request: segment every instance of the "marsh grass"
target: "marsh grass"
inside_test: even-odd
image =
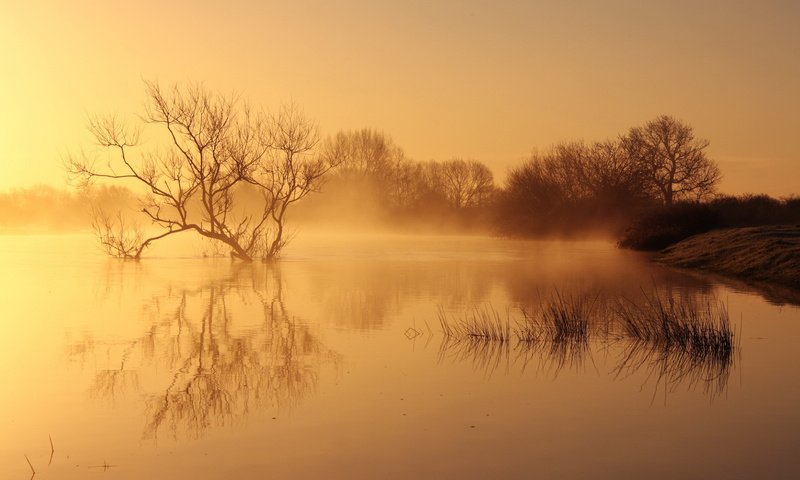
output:
[[[591,320],[595,312],[597,296],[577,295],[563,295],[560,291],[555,291],[539,310],[535,312],[522,308],[523,321],[517,324],[516,335],[521,342],[528,343],[546,340],[556,343],[573,342],[583,343],[589,341]]]
[[[643,301],[633,301],[626,298],[605,299],[599,295],[566,295],[555,290],[537,309],[520,309],[521,317],[513,320],[510,309],[504,317],[491,307],[477,308],[464,315],[449,315],[439,308],[439,324],[444,335],[439,352],[440,362],[449,356],[458,361],[471,361],[476,368],[490,374],[502,365],[507,368],[520,361],[523,370],[537,357],[539,367],[556,373],[565,368],[581,368],[591,356],[591,342],[608,347],[621,347],[621,355],[613,371],[616,378],[624,378],[642,370],[672,390],[679,384],[688,384],[691,388],[700,384],[712,397],[724,391],[733,366],[738,346],[738,336],[730,320],[726,306],[715,299],[676,296],[656,290],[650,294],[644,294]]]
[[[483,371],[488,377],[503,364],[510,365],[509,357],[511,349],[512,331],[512,325],[509,312],[503,317],[495,310],[488,305],[481,308],[476,308],[460,316],[448,315],[443,308],[439,308],[438,318],[444,337],[439,349],[439,361],[443,362],[445,358],[450,357],[460,362],[467,361],[471,362],[475,370]]]
[[[627,299],[618,299],[614,311],[623,335],[629,341],[615,369],[616,377],[625,377],[643,369],[657,379],[657,384],[665,384],[665,390],[674,390],[679,384],[686,384],[691,388],[699,384],[713,397],[724,392],[737,357],[739,337],[731,322],[726,305],[716,300],[699,301],[696,297],[676,296],[657,291],[650,294],[644,294],[644,302],[636,303]]]
[[[580,368],[589,353],[590,329],[592,319],[596,312],[597,296],[571,296],[555,291],[537,311],[521,309],[522,317],[512,321],[510,310],[503,316],[490,306],[475,309],[463,315],[449,315],[440,307],[438,318],[444,338],[440,346],[439,357],[441,361],[448,357],[461,361],[469,360],[477,370],[483,370],[489,375],[501,365],[508,367],[513,363],[521,362],[524,368],[536,357],[547,370],[556,372],[567,367]]]
[[[439,308],[439,322],[445,336],[454,339],[468,339],[490,341],[504,343],[509,342],[512,337],[512,328],[508,314],[504,319],[494,308],[488,306],[481,308],[476,308],[460,317],[447,315],[443,309]]]
[[[617,300],[614,312],[624,336],[635,341],[664,346],[670,349],[676,348],[700,358],[713,357],[724,357],[731,354],[735,347],[735,332],[730,320],[726,306],[719,301],[709,300],[701,303],[694,297],[677,296],[656,292],[644,295],[644,302],[636,303],[624,298]]]

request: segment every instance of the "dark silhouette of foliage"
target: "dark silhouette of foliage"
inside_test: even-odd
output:
[[[720,196],[708,202],[677,202],[673,204],[649,210],[638,217],[624,233],[620,242],[623,247],[641,250],[659,250],[694,235],[720,228],[731,228],[786,224],[800,224],[800,198],[794,197],[777,199],[764,195],[748,195],[738,196]]]
[[[497,222],[501,232],[511,234],[550,234],[567,235],[601,229],[615,229],[625,225],[638,210],[653,202],[644,184],[644,176],[636,163],[630,161],[624,149],[616,142],[607,141],[588,144],[581,142],[563,143],[542,154],[534,153],[528,161],[510,171],[503,191],[500,196]]]
[[[642,126],[632,128],[621,140],[631,160],[639,166],[649,187],[660,196],[664,204],[672,204],[674,200],[687,199],[703,199],[712,196],[721,177],[721,172],[714,162],[704,152],[710,141],[696,137],[691,126],[671,116],[662,115]]]

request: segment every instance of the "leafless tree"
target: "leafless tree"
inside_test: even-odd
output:
[[[550,155],[561,168],[554,168],[562,178],[559,184],[566,185],[572,199],[584,199],[602,204],[607,207],[624,207],[632,202],[645,203],[650,199],[650,190],[646,184],[646,173],[638,162],[632,160],[621,143],[613,140],[588,143],[580,142],[570,142],[557,145]]]
[[[402,149],[395,144],[391,138],[383,132],[367,128],[358,130],[340,132],[325,141],[323,148],[323,155],[331,161],[341,164],[340,173],[370,177],[376,179],[383,184],[388,184],[396,167],[405,160],[405,155]]]
[[[264,196],[265,206],[256,228],[262,229],[266,221],[268,234],[265,238],[264,253],[265,258],[276,258],[289,239],[285,234],[286,214],[289,206],[313,192],[318,191],[327,172],[339,164],[338,159],[314,155],[314,150],[319,140],[317,128],[309,121],[295,105],[282,106],[277,113],[270,117],[269,128],[270,149],[267,156],[268,161],[259,163],[252,173],[244,177],[247,182],[258,187]]]
[[[440,189],[451,205],[456,208],[465,208],[478,206],[484,203],[494,190],[493,176],[490,170],[483,164],[474,160],[467,160],[455,158],[444,162],[432,164],[432,174],[435,187]]]
[[[146,191],[141,210],[159,230],[156,234],[142,239],[135,250],[124,255],[137,259],[152,242],[180,232],[190,231],[228,246],[232,256],[247,261],[259,256],[266,259],[275,259],[287,241],[284,233],[287,209],[293,203],[319,188],[324,176],[334,165],[312,154],[319,139],[316,126],[306,118],[296,105],[288,105],[271,115],[257,111],[235,98],[211,93],[201,86],[173,87],[164,91],[156,82],[146,82],[147,101],[143,120],[146,125],[161,127],[167,141],[166,149],[137,155],[134,148],[139,142],[140,130],[110,117],[92,119],[88,127],[99,145],[117,152],[113,160],[103,167],[85,156],[70,157],[67,162],[69,172],[86,183],[98,179],[129,180],[142,186]],[[248,186],[257,189],[262,199],[257,207],[241,205],[236,202],[237,193]]]
[[[339,180],[350,187],[359,189],[378,200],[382,205],[396,208],[406,206],[411,203],[416,192],[412,190],[412,181],[411,176],[416,166],[406,158],[404,151],[396,145],[390,136],[380,131],[367,128],[352,131],[342,131],[327,139],[322,148],[322,156],[328,161],[339,165]]]
[[[93,209],[92,214],[92,227],[99,242],[102,249],[108,254],[115,257],[130,259],[136,257],[143,242],[143,234],[139,225],[130,225],[120,210],[113,216],[98,207]]]
[[[708,140],[697,138],[691,126],[671,116],[662,115],[640,127],[631,128],[627,135],[622,138],[622,143],[632,159],[641,166],[652,189],[656,191],[667,206],[679,198],[703,198],[712,194],[721,177],[721,172],[715,163],[706,155],[705,150],[709,144]]]

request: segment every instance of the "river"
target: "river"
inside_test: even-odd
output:
[[[642,254],[620,250],[605,241],[522,241],[475,237],[301,235],[275,265],[243,265],[226,258],[202,257],[202,247],[175,243],[154,251],[139,263],[105,258],[88,235],[0,236],[0,300],[4,308],[0,341],[0,478],[56,479],[377,478],[615,478],[686,479],[729,478],[800,478],[800,374],[800,311],[791,297],[714,277],[657,266]],[[580,349],[544,341],[532,347],[516,341],[457,341],[444,335],[439,319],[497,318],[511,325],[557,298],[584,298],[607,307],[663,294],[725,308],[735,331],[736,349],[723,359],[687,357],[655,349],[636,351],[627,340],[594,334]],[[613,323],[613,307],[601,317]]]

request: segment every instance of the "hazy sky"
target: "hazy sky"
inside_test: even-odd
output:
[[[142,79],[201,81],[214,90],[241,92],[252,101],[270,107],[294,98],[326,133],[368,126],[386,131],[416,160],[469,156],[488,163],[499,176],[534,150],[565,139],[604,139],[665,112],[684,119],[711,142],[710,152],[724,171],[723,192],[759,191],[779,195],[800,192],[800,4],[796,1],[437,1],[202,1],[72,1],[0,0],[0,83],[0,190],[39,183],[63,185],[62,154],[91,144],[84,127],[88,113],[138,114],[144,101]]]

